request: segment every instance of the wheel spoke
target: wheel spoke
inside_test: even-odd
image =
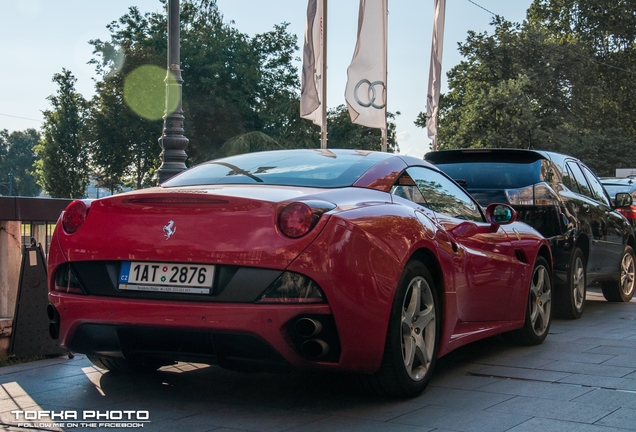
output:
[[[415,348],[416,355],[420,363],[426,371],[430,362],[430,358],[424,339],[420,333],[415,339],[416,350]]]
[[[531,288],[532,292],[537,296],[535,297],[540,297],[543,293],[544,282],[545,272],[545,268],[541,267],[535,272],[535,276],[533,279]]]
[[[403,339],[404,343],[404,363],[407,371],[412,374],[416,352],[417,347],[415,341],[410,334],[408,335],[404,335]]]
[[[409,303],[407,307],[406,312],[412,317],[416,316],[419,313],[421,305],[421,281],[417,280],[410,286],[411,295]]]
[[[538,305],[537,304],[535,317],[533,320],[533,326],[539,335],[540,334],[544,331],[547,321],[546,316],[546,312],[544,308]]]
[[[430,325],[434,325],[434,321],[435,317],[434,310],[431,308],[427,308],[426,310],[422,310],[419,315],[417,319],[413,323],[415,327],[422,330],[426,329]]]

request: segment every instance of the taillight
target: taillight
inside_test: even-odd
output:
[[[518,189],[509,189],[505,190],[506,195],[508,200],[511,205],[524,205],[547,206],[551,206],[555,205],[557,201],[553,189],[546,183],[541,182],[533,185]]]
[[[88,207],[84,201],[80,200],[75,200],[68,205],[64,212],[62,220],[62,225],[66,233],[71,234],[76,232],[81,226],[85,221],[88,211]]]
[[[310,207],[306,203],[297,202],[288,205],[281,211],[279,218],[279,228],[284,235],[291,238],[298,238],[303,236],[309,232],[314,223],[314,217]]]
[[[258,301],[260,303],[321,303],[325,302],[324,294],[315,282],[306,276],[296,273],[288,272],[284,272],[263,294]]]
[[[279,215],[278,224],[280,231],[286,236],[290,238],[299,238],[305,235],[316,225],[323,213],[333,209],[337,206],[333,203],[317,200],[302,202],[295,202],[285,206]]]
[[[617,209],[633,226],[636,220],[636,207],[632,205],[632,206],[623,208],[619,208]]]
[[[79,282],[75,276],[72,270],[70,265],[66,263],[61,265],[56,271],[55,276],[55,280],[53,290],[58,292],[78,294],[85,294]]]

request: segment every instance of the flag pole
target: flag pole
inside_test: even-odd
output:
[[[385,114],[384,128],[381,129],[382,133],[382,143],[381,148],[382,152],[387,152],[387,145],[388,125],[387,121],[388,105],[388,0],[386,2],[385,18],[386,22],[385,40],[385,47],[386,51],[385,60]]]
[[[321,114],[322,118],[321,127],[321,149],[327,149],[327,6],[328,0],[323,0],[323,18],[321,23],[322,29],[323,42],[322,47],[323,51],[322,56],[322,84],[321,107]]]
[[[434,0],[434,18],[431,51],[431,55],[428,84],[426,110],[427,114],[426,122],[427,134],[432,141],[432,150],[437,151],[437,138],[439,102],[441,85],[441,67],[443,48],[445,12],[446,0]]]

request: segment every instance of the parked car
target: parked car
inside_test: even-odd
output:
[[[429,381],[436,359],[463,344],[500,333],[526,344],[542,343],[551,323],[552,258],[548,242],[532,227],[515,221],[516,211],[507,204],[491,204],[485,210],[445,174],[421,159],[384,153],[348,150],[288,150],[239,155],[203,163],[156,187],[91,201],[79,200],[70,203],[57,224],[48,257],[50,334],[72,352],[84,353],[96,366],[113,371],[153,370],[180,360],[208,363],[239,370],[286,370],[290,368],[363,372],[370,387],[381,394],[408,396],[420,393]]]
[[[611,302],[628,302],[634,294],[635,261],[634,248],[634,230],[616,209],[628,208],[632,201],[630,194],[617,193],[614,206],[600,182],[593,172],[580,161],[570,156],[546,151],[507,149],[471,149],[430,152],[424,158],[433,163],[461,184],[483,206],[493,202],[507,202],[515,208],[519,219],[535,228],[549,240],[555,261],[555,306],[565,318],[580,318],[584,309],[587,285],[597,282],[601,284],[604,297]]]
[[[633,201],[636,200],[636,179],[632,178],[602,178],[601,182],[611,198],[615,197],[617,193],[622,192],[629,193],[632,197],[632,203],[630,207],[623,207],[616,209],[634,226],[636,223],[636,206]]]

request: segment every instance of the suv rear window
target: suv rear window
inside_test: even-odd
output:
[[[471,189],[477,188],[482,189],[509,189],[520,188],[537,183],[541,181],[541,173],[542,159],[529,163],[499,162],[490,162],[486,161],[476,162],[446,163],[438,163],[435,165],[455,180],[462,180],[466,181],[466,188]]]

